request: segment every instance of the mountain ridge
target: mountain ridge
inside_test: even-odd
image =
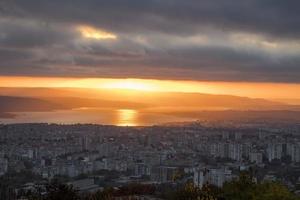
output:
[[[11,112],[40,112],[60,110],[67,110],[81,108],[99,108],[122,109],[129,109],[142,110],[159,113],[172,112],[190,112],[203,111],[226,110],[235,110],[244,111],[255,110],[260,111],[275,110],[300,111],[300,106],[287,104],[260,98],[254,98],[229,95],[223,95],[199,93],[162,92],[156,92],[129,90],[117,90],[70,88],[6,88],[0,87],[0,110],[1,116],[11,116]]]

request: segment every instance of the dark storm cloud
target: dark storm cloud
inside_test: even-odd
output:
[[[2,7],[2,14],[20,17],[29,17],[42,19],[48,21],[54,21],[78,23],[87,23],[117,31],[150,31],[184,33],[189,34],[206,26],[215,27],[226,30],[232,30],[258,32],[269,34],[273,36],[282,36],[294,38],[299,38],[300,32],[300,1],[296,0],[250,0],[244,1],[228,0],[224,1],[198,0],[191,0],[187,1],[177,0],[168,0],[164,1],[156,0],[111,0],[107,1],[97,0],[31,0],[3,0]]]
[[[223,1],[201,0],[111,0],[107,1],[93,0],[1,0],[0,5],[0,74],[27,75],[92,76],[166,78],[233,81],[237,80],[244,81],[300,82],[300,0],[251,0],[243,1],[229,0]],[[115,41],[99,41],[83,39],[75,27],[82,24],[87,25],[115,33],[119,38]],[[245,35],[235,37],[241,33]]]
[[[20,48],[27,48],[40,47],[52,45],[68,40],[69,37],[72,37],[71,33],[68,33],[68,31],[57,30],[46,23],[34,23],[22,20],[11,20],[13,21],[5,20],[0,20],[0,43],[1,47]]]

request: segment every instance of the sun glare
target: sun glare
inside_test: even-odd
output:
[[[157,89],[154,84],[149,83],[133,79],[124,79],[126,80],[121,80],[117,81],[115,80],[110,82],[104,83],[106,84],[101,85],[101,88],[110,89],[120,89],[133,90],[150,91],[156,91]]]
[[[300,84],[258,83],[232,82],[212,82],[190,81],[166,80],[144,79],[126,79],[118,78],[120,79],[106,78],[77,78],[31,77],[8,77],[0,76],[0,87],[6,87],[10,88],[15,87],[24,87],[33,88],[37,86],[43,88],[78,88],[115,90],[132,90],[150,92],[152,91],[157,92],[176,92],[197,93],[220,94],[225,94],[249,97],[262,98],[283,98],[300,99],[300,92],[296,92],[300,90]]]
[[[117,35],[116,35],[112,33],[107,32],[103,30],[94,28],[95,27],[85,26],[79,26],[78,29],[83,37],[86,38],[100,40],[113,40],[117,39]]]
[[[120,126],[136,126],[137,124],[136,125],[137,112],[136,110],[128,109],[119,109],[118,111],[117,109],[118,114],[117,125]]]

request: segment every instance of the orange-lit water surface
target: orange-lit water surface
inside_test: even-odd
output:
[[[196,118],[184,116],[180,116],[172,115],[156,112],[141,111],[130,109],[115,109],[117,110],[109,109],[76,109],[72,110],[68,110],[48,112],[27,112],[13,113],[17,115],[13,118],[0,119],[0,123],[50,123],[67,124],[82,123],[103,124],[107,125],[128,126],[145,126],[172,122],[187,121],[192,121],[196,120]]]

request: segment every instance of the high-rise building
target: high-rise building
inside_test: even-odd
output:
[[[149,165],[148,167],[145,163],[141,162],[137,162],[135,165],[135,175],[138,176],[146,176],[144,175],[149,176],[150,174],[150,170]]]
[[[300,162],[300,144],[293,144],[289,143],[288,145],[287,143],[287,156],[288,154],[291,158],[291,161],[294,162]]]
[[[163,166],[159,165],[161,166],[156,166],[152,167],[151,172],[151,179],[154,181],[161,182],[159,183],[173,182],[175,177],[179,170],[178,167],[170,166]]]
[[[258,164],[261,164],[263,161],[263,154],[260,152],[251,152],[250,155],[250,162]]]
[[[8,160],[5,158],[0,158],[0,176],[4,175],[7,171],[8,169]]]
[[[242,145],[238,143],[232,143],[230,144],[229,145],[229,158],[233,159],[231,160],[241,161],[242,159]]]
[[[204,184],[210,184],[218,187],[222,187],[225,182],[231,180],[233,177],[231,170],[229,170],[225,168],[209,168],[211,169],[205,168],[201,168],[203,169],[198,169],[194,171],[194,176],[193,180],[195,185],[201,188],[202,188]]]
[[[270,162],[275,159],[281,159],[283,155],[283,151],[282,144],[280,143],[269,143],[267,149],[267,157],[269,162]]]

